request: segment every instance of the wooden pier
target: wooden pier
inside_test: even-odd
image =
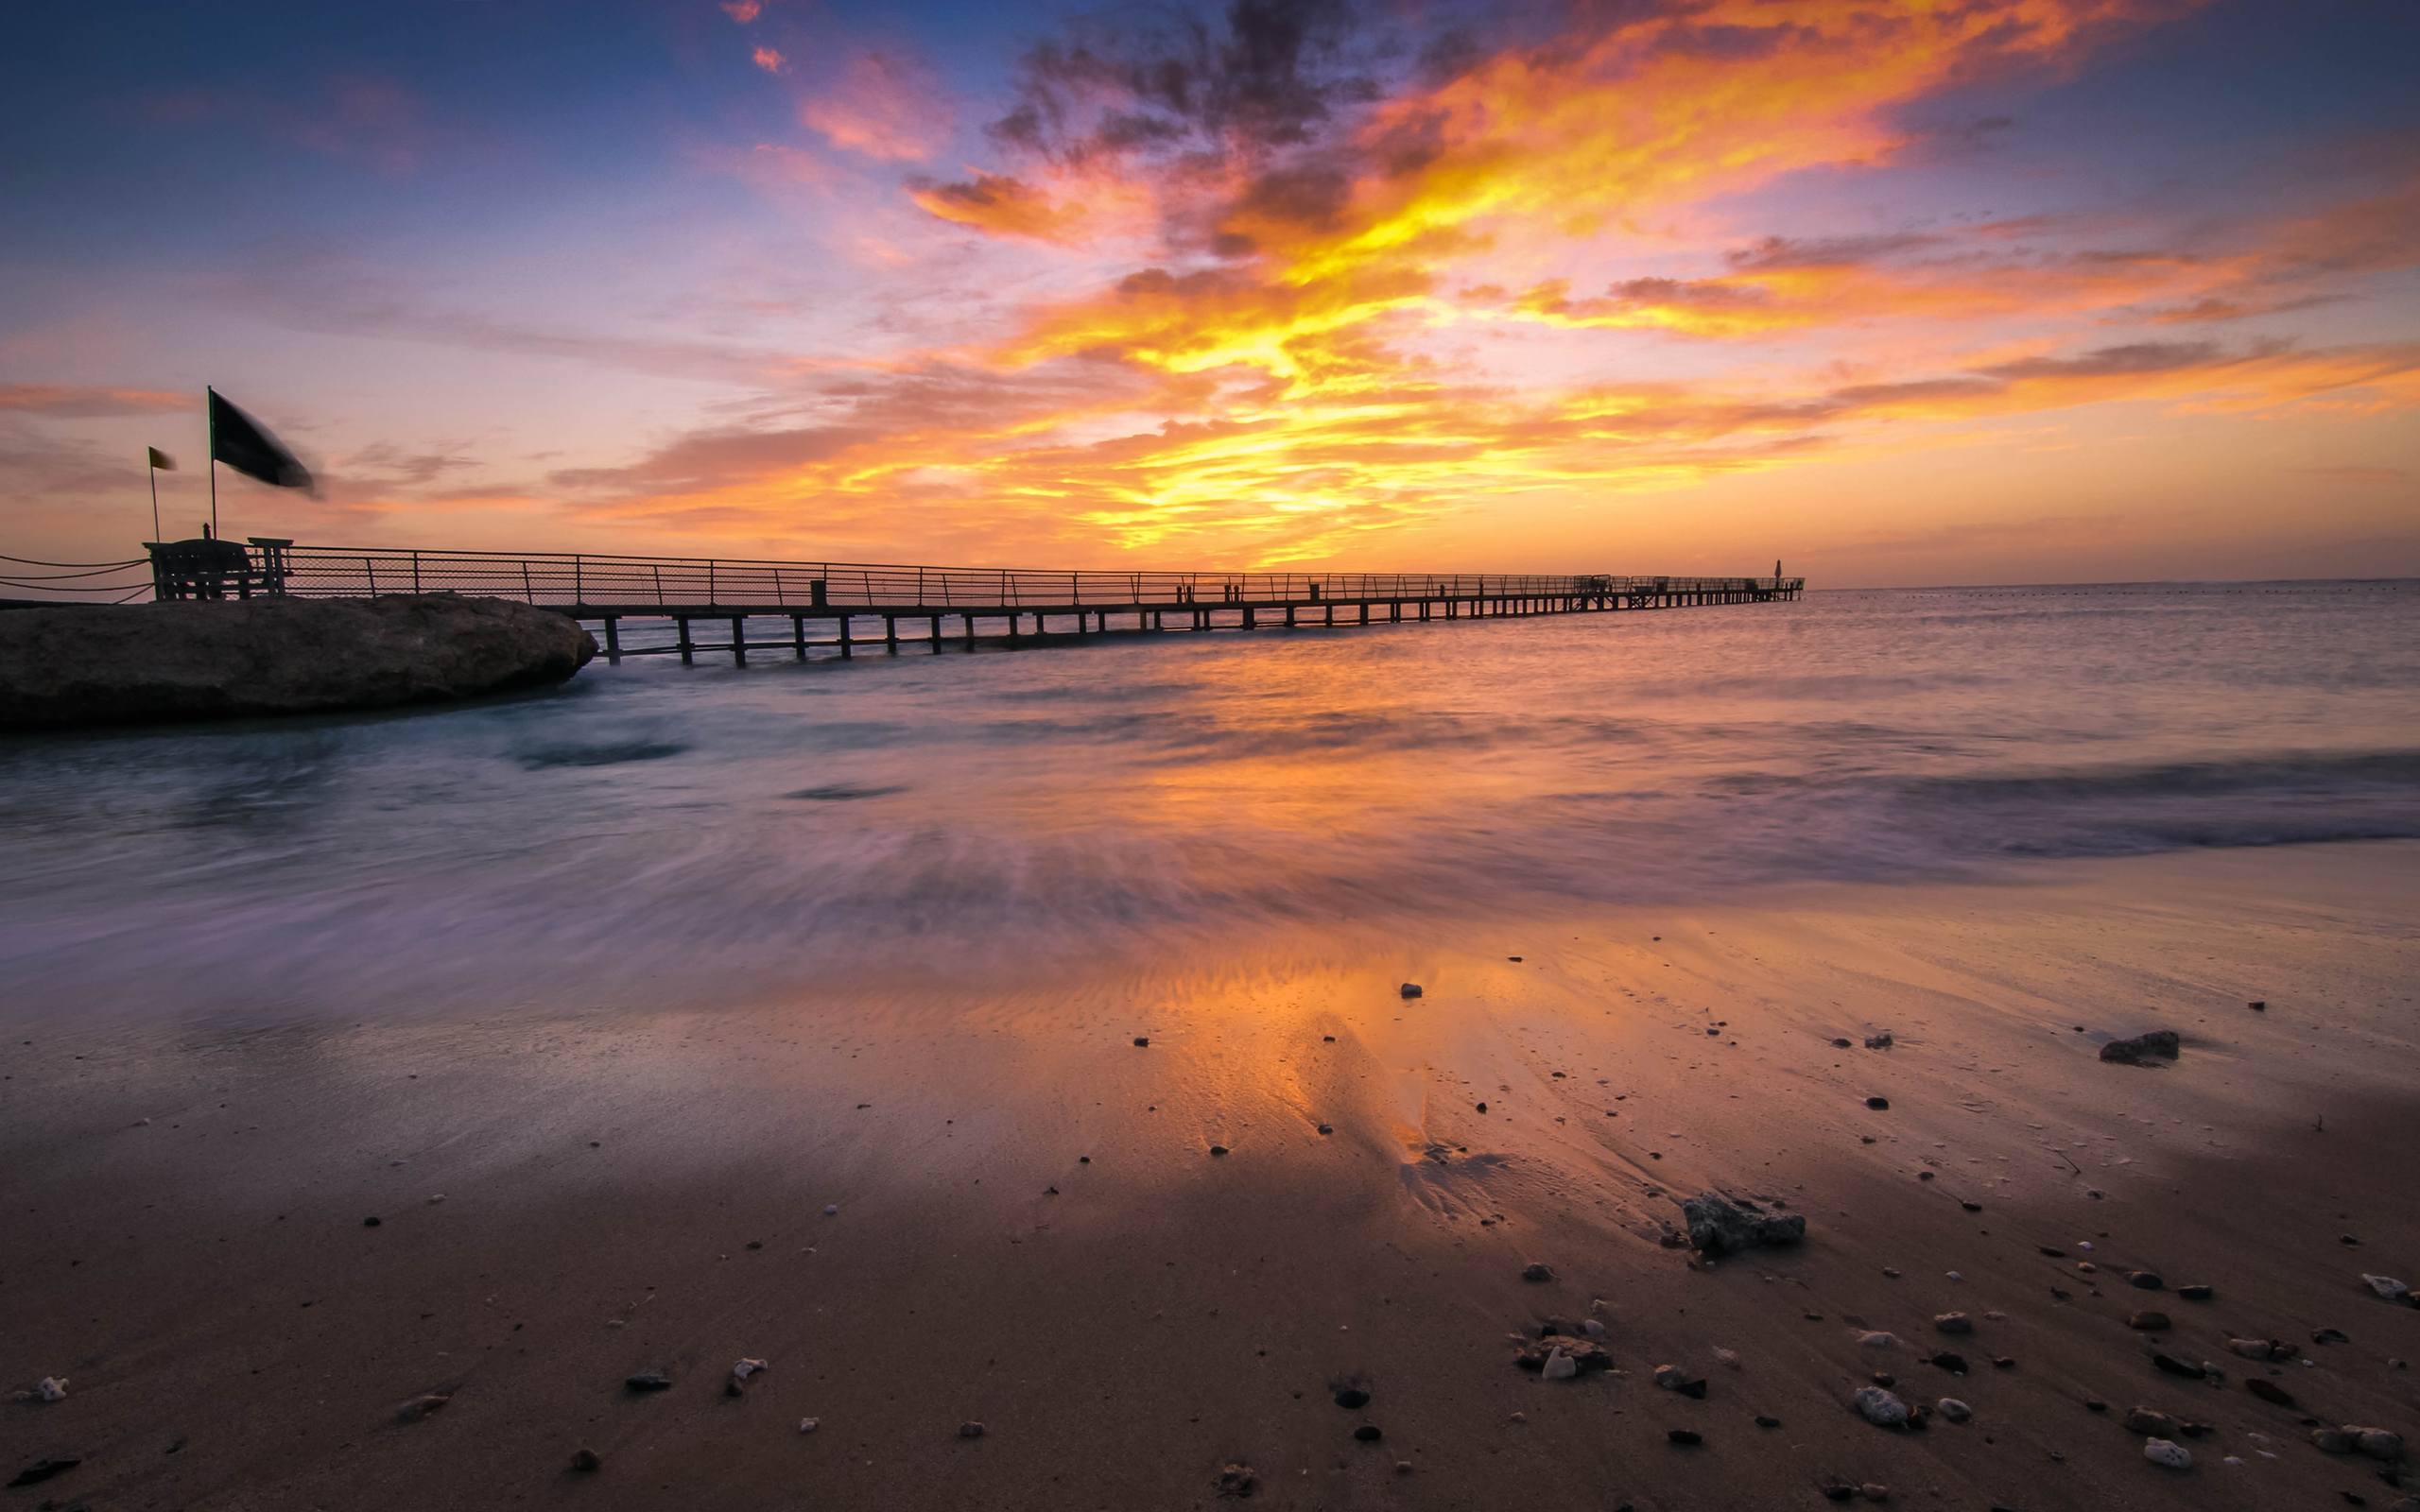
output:
[[[596,626],[609,660],[648,654],[727,655],[744,665],[752,653],[835,656],[1031,644],[1102,634],[1322,627],[1794,601],[1806,579],[1780,576],[1746,577],[1316,573],[1059,572],[876,564],[319,547],[262,537],[253,541],[246,591],[320,597],[448,593],[517,599]],[[222,596],[225,587],[189,579],[190,565],[153,551],[154,591],[157,597]],[[668,644],[629,644],[623,631],[632,624],[670,627]]]

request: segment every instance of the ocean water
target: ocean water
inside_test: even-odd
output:
[[[377,1012],[467,1002],[482,1008],[694,1001],[895,969],[999,979],[1029,967],[1201,950],[1301,926],[1415,935],[1442,921],[1613,903],[1709,901],[1828,879],[1895,884],[2000,876],[2046,858],[2420,835],[2420,582],[1819,592],[1792,604],[1338,629],[1115,637],[1034,650],[861,655],[855,662],[601,661],[561,690],[439,712],[0,740],[0,1015]]]

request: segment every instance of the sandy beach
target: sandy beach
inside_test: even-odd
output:
[[[1207,1506],[1239,1490],[1277,1507],[1804,1507],[1869,1485],[1904,1506],[2043,1508],[2395,1505],[2390,1465],[2313,1446],[2313,1424],[2414,1430],[2420,1313],[2373,1297],[2362,1273],[2420,1278],[2407,1152],[2418,1146],[2420,843],[2384,842],[2058,863],[1987,885],[1819,886],[1717,906],[1485,919],[1412,939],[1306,931],[1241,954],[994,981],[975,959],[713,1012],[561,1011],[497,1003],[405,1021],[26,1027],[0,1057],[0,1356],[11,1389],[64,1377],[67,1396],[0,1410],[0,1470],[79,1460],[0,1504],[143,1508],[503,1506]],[[1805,1215],[1804,1245],[1693,1263],[1677,1198],[1717,1189]],[[1550,1382],[1514,1367],[1520,1336],[1597,1321],[1614,1370]],[[1850,1403],[1879,1373],[1934,1416],[1922,1432],[1869,1426]],[[2104,1063],[2108,1038],[2165,1026],[2183,1036],[2174,1063]],[[2189,1470],[2148,1462],[2134,1407],[2175,1418]],[[2229,1351],[2238,1337],[2292,1345],[2273,1365]],[[1705,1382],[1703,1398],[1654,1386],[1659,1364]],[[725,1383],[743,1357],[768,1364],[735,1395]],[[2216,1376],[2163,1374],[2159,1352]]]

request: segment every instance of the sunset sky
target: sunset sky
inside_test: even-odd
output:
[[[220,476],[228,531],[341,544],[461,545],[1046,566],[1305,564],[1479,571],[1809,572],[1820,585],[2420,574],[2420,7],[2408,0],[1726,0],[1062,7],[1023,0],[863,7],[785,0],[503,0],[483,4],[21,7],[0,71],[0,553],[113,560],[151,534],[144,446],[179,459],[159,482],[173,536],[206,512],[201,389],[212,383],[289,441],[323,478],[317,499]]]

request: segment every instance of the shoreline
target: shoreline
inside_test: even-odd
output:
[[[2320,1453],[2300,1418],[2241,1387],[2268,1373],[2326,1422],[2372,1422],[2409,1435],[2420,1314],[2369,1297],[2360,1272],[2417,1278],[2420,1236],[2396,1160],[2420,1138],[2411,896],[2420,843],[2393,841],[2048,864],[2004,883],[1834,885],[1724,906],[1594,909],[1484,943],[1496,922],[1380,950],[1355,934],[1283,939],[1256,957],[1039,977],[972,996],[947,984],[701,1011],[435,1014],[386,1022],[17,1024],[0,1132],[0,1304],[8,1385],[65,1374],[69,1399],[0,1410],[1,1471],[52,1453],[84,1460],[41,1492],[112,1506],[505,1504],[1210,1505],[1232,1460],[1270,1505],[1823,1505],[1822,1483],[1886,1485],[1902,1504],[2070,1506],[2393,1504],[2375,1462]],[[1807,1243],[1697,1269],[1661,1242],[1681,1196],[1710,1188],[1780,1198],[1809,1220]],[[1601,1300],[1616,1375],[1549,1383],[1512,1368],[1508,1335]],[[1848,1416],[1848,1395],[1881,1367],[1910,1400],[1965,1400],[1972,1421],[1888,1434]],[[2118,1420],[2137,1403],[2213,1424],[2184,1473],[2149,1464]],[[2099,1062],[2100,1039],[2162,1025],[2184,1031],[2183,1058],[2155,1070]],[[2226,1352],[2228,1333],[2297,1341],[2312,1365],[2258,1366]],[[2159,1375],[2153,1348],[2226,1369],[2223,1387]],[[1666,1362],[1707,1379],[1703,1401],[1651,1386]],[[735,1400],[721,1378],[744,1355],[771,1363]],[[423,1421],[397,1422],[401,1404],[433,1392],[451,1399]],[[664,1368],[673,1389],[634,1398],[622,1378]],[[2139,1266],[2169,1280],[2153,1297],[2115,1280]],[[1962,1378],[1924,1362],[1945,1344],[1969,1359]],[[1970,1337],[1937,1338],[1932,1316],[1974,1317]],[[2152,1334],[2124,1326],[2146,1304],[2173,1321]],[[1373,1394],[1358,1412],[1326,1400],[1343,1383]]]

